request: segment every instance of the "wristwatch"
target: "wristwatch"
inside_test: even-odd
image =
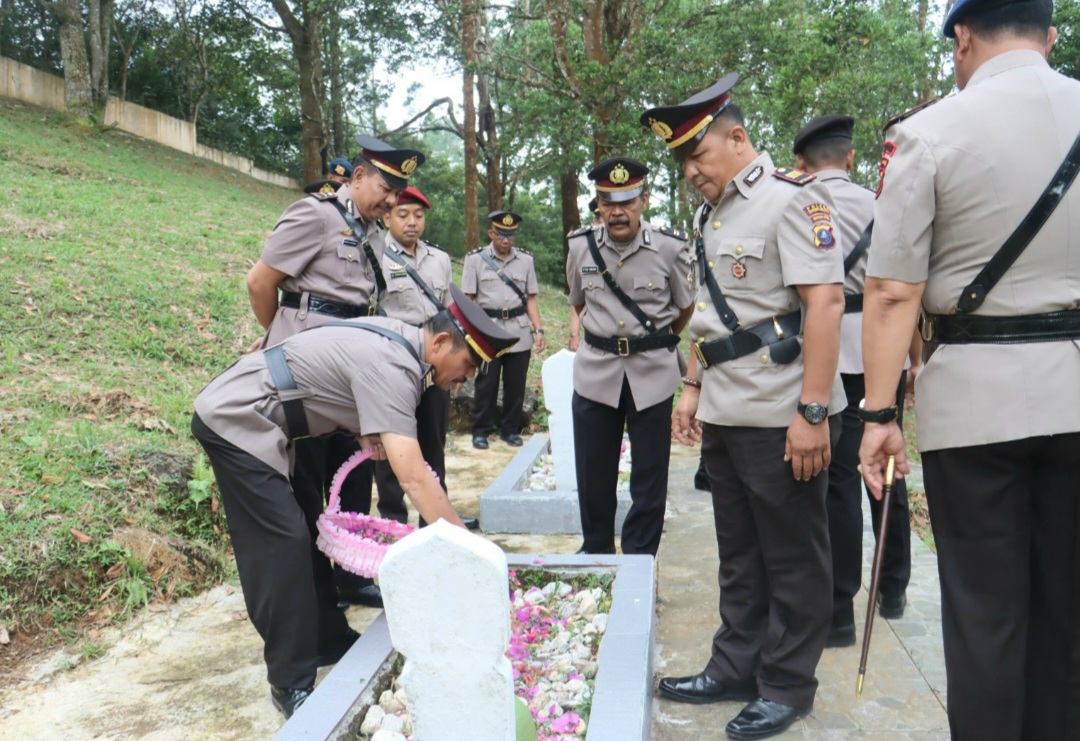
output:
[[[812,425],[817,425],[827,419],[828,415],[828,408],[817,402],[813,402],[806,404],[799,402],[797,407],[797,411],[806,421]]]
[[[858,409],[858,417],[864,422],[883,424],[896,420],[898,416],[898,406],[894,405],[885,409],[879,410],[867,410],[865,407],[865,398],[859,402]]]

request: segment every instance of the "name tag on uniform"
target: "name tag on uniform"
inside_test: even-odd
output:
[[[408,273],[403,269],[401,270],[391,271],[390,276],[392,278],[400,278],[407,277]]]
[[[343,239],[343,245],[353,247],[357,246],[359,244],[357,240],[353,239],[345,238],[347,239]]]
[[[584,266],[580,269],[582,274],[597,274],[599,271],[597,266]]]

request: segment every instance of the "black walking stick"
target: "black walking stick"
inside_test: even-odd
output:
[[[877,598],[880,587],[880,580],[883,563],[890,507],[894,484],[895,466],[894,455],[889,455],[887,461],[885,475],[882,488],[881,514],[875,549],[868,602],[856,689],[856,697],[861,697],[867,662]]]

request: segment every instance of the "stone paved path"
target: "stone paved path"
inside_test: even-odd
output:
[[[817,672],[820,683],[813,713],[776,738],[782,741],[948,741],[936,555],[925,544],[913,537],[913,573],[908,593],[909,605],[903,618],[892,622],[876,618],[862,698],[856,699],[855,689],[867,596],[865,587],[856,598],[856,622],[859,640],[855,647],[826,650]],[[718,626],[716,570],[718,562],[708,493],[693,490],[691,483],[697,460],[695,455],[673,455],[668,516],[658,562],[658,623],[657,676],[695,674],[705,666],[713,633]],[[694,741],[725,738],[723,727],[742,707],[741,702],[691,706],[656,697],[654,701],[654,741]],[[868,509],[864,514],[864,585],[869,585],[873,543]]]

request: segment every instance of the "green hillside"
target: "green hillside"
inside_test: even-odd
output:
[[[7,297],[0,305],[0,629],[7,628],[14,641],[60,637],[92,653],[87,627],[152,602],[192,591],[225,575],[227,539],[209,475],[188,432],[193,397],[206,381],[230,363],[260,333],[248,307],[243,278],[281,212],[298,193],[258,182],[239,173],[115,131],[102,133],[71,125],[63,116],[0,99],[0,286]],[[544,288],[540,299],[552,353],[565,343],[567,308],[560,290]],[[175,558],[148,557],[158,536],[171,537]],[[534,359],[529,385],[539,388],[539,359]]]

